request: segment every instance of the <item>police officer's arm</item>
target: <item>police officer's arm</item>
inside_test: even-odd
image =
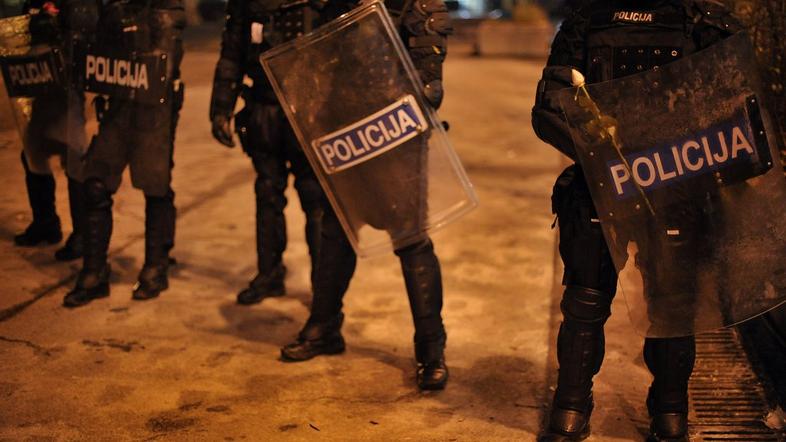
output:
[[[571,73],[572,69],[583,71],[586,56],[584,39],[586,31],[587,20],[583,14],[579,12],[563,22],[553,42],[550,55],[541,80],[538,84],[536,95],[536,101],[532,111],[532,124],[535,132],[539,138],[553,146],[566,155],[575,160],[575,152],[568,125],[564,117],[556,92],[561,89],[571,87]]]
[[[240,92],[245,71],[245,64],[249,41],[248,28],[243,12],[243,6],[247,0],[229,0],[227,6],[227,14],[225,26],[222,35],[220,58],[216,66],[210,108],[210,118],[212,123],[213,135],[219,142],[230,147],[234,146],[230,123],[236,102]]]
[[[744,26],[722,3],[712,0],[696,0],[692,7],[694,15],[698,20],[693,29],[693,36],[698,48],[702,49],[710,46],[725,38],[744,30]]]
[[[413,3],[403,17],[402,24],[403,30],[402,37],[425,88],[424,93],[426,98],[434,108],[439,108],[443,98],[442,75],[442,65],[447,53],[447,36],[451,34],[453,30],[447,8],[442,0],[412,0]]]

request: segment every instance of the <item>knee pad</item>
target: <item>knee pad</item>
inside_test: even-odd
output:
[[[611,314],[610,308],[613,297],[613,295],[591,288],[576,286],[566,286],[560,306],[563,314],[566,320],[575,321],[581,323],[603,325]]]
[[[257,198],[258,204],[269,205],[281,210],[286,206],[286,200],[284,194],[285,190],[285,186],[277,186],[271,179],[259,176],[258,176],[255,182],[255,193]]]
[[[112,195],[106,185],[101,179],[95,178],[90,178],[84,182],[85,201],[88,207],[101,208],[111,207],[112,203]]]
[[[324,238],[336,240],[337,239],[346,239],[345,233],[334,211],[330,208],[326,207],[322,216],[321,235]]]
[[[324,195],[323,191],[316,177],[311,177],[309,178],[299,178],[295,180],[295,184],[303,210],[307,213],[316,212],[322,210]]]

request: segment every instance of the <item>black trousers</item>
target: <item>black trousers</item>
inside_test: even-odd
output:
[[[246,107],[236,115],[236,128],[244,150],[251,159],[257,175],[255,183],[258,267],[260,274],[266,274],[281,263],[287,240],[286,225],[284,211],[287,201],[285,194],[290,174],[294,175],[294,184],[298,194],[302,208],[306,216],[306,237],[313,263],[319,243],[319,229],[323,208],[321,203],[322,193],[321,187],[286,118],[283,111],[278,103],[254,100],[246,96]]]
[[[581,169],[575,165],[566,169],[557,180],[552,199],[554,212],[558,215],[560,234],[559,250],[565,269],[563,283],[566,287],[561,304],[563,319],[557,341],[559,368],[558,384],[554,400],[554,407],[586,411],[591,407],[592,379],[599,371],[604,357],[605,345],[604,325],[611,313],[610,306],[616,292],[617,274]],[[644,359],[654,378],[648,399],[648,406],[651,414],[671,412],[687,412],[687,388],[695,357],[695,338],[691,336],[676,338],[645,338]]]

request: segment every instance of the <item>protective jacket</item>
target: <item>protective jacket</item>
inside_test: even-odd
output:
[[[741,30],[741,26],[724,6],[711,0],[596,0],[579,9],[563,23],[552,45],[552,50],[537,90],[536,102],[532,112],[532,124],[537,136],[575,160],[574,148],[555,91],[571,86],[571,70],[576,69],[584,74],[588,83],[602,82],[653,69],[707,47],[724,38]]]
[[[344,0],[329,0],[325,2],[301,0],[229,0],[227,7],[227,19],[222,38],[221,55],[215,73],[210,112],[211,120],[217,115],[231,117],[245,75],[254,82],[253,96],[261,100],[275,100],[271,87],[266,78],[259,62],[259,55],[267,49],[300,36],[350,10],[356,3]],[[386,6],[399,27],[399,31],[425,87],[427,98],[436,106],[440,104],[442,93],[442,63],[446,54],[446,38],[452,31],[447,9],[442,0],[388,0]]]

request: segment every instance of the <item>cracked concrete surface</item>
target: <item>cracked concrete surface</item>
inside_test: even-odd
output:
[[[345,302],[347,353],[292,365],[278,361],[278,348],[293,339],[307,316],[310,297],[303,217],[294,192],[288,192],[287,295],[249,308],[236,305],[233,298],[255,273],[252,172],[250,161],[237,149],[229,151],[210,139],[207,112],[217,44],[215,38],[191,45],[183,66],[188,92],[177,140],[174,181],[179,215],[171,288],[156,301],[131,302],[130,293],[143,259],[143,198],[126,180],[116,199],[111,261],[114,271],[111,297],[72,311],[59,306],[79,265],[53,262],[54,247],[19,249],[12,246],[11,237],[29,223],[16,135],[8,131],[0,135],[1,184],[0,211],[0,440],[534,440],[552,391],[559,287],[555,287],[555,240],[548,196],[563,162],[555,151],[537,140],[530,128],[530,111],[542,61],[471,58],[454,49],[446,66],[446,100],[440,115],[451,122],[450,136],[480,194],[481,208],[433,237],[444,271],[446,321],[451,382],[445,392],[421,393],[415,389],[411,321],[398,261],[392,255],[360,262]],[[648,376],[640,357],[640,338],[634,336],[620,298],[609,323],[606,363],[597,383],[593,440],[639,440],[647,424],[643,404]],[[58,175],[58,207],[68,231],[65,180]]]

